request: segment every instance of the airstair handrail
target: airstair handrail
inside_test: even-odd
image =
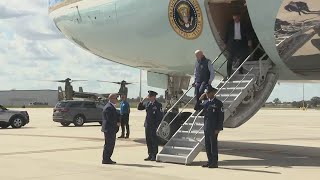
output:
[[[248,74],[244,74],[246,75],[240,80],[242,81],[238,82],[237,86],[233,88],[232,92],[230,93],[229,93],[228,97],[222,102],[224,103],[231,95],[239,86],[249,74],[253,69],[253,67],[246,73]]]
[[[216,94],[218,94],[224,87],[236,74],[243,66],[255,53],[260,47],[260,44],[258,45],[257,46],[252,53],[248,56],[247,57],[242,63],[234,72],[222,86],[222,88],[221,86]]]
[[[219,89],[216,94],[218,94],[224,87],[236,74],[240,69],[255,53],[260,47],[260,43],[259,43],[252,53],[249,55],[247,57],[242,63],[234,72],[228,79],[228,80],[224,82],[224,83]],[[191,132],[192,128],[193,128],[196,121],[199,116],[203,111],[203,108],[196,116],[194,119],[193,123],[189,130],[189,134]]]
[[[252,67],[241,80],[229,95],[223,102],[224,103],[236,89],[243,81],[249,74],[253,69],[253,67]],[[196,137],[204,126],[203,124],[201,127],[197,132],[194,137],[195,137]],[[193,139],[197,140],[195,138]],[[189,133],[191,132],[190,130]]]
[[[192,86],[174,103],[174,104],[167,112],[162,119],[162,121],[160,122],[162,122],[166,119],[169,114],[180,102],[193,87],[194,89],[194,86]],[[189,100],[179,113],[169,122],[169,125],[171,125],[174,120],[181,114],[192,101],[196,96],[195,96],[190,100]],[[221,56],[227,49],[226,47],[215,59],[211,64],[214,64]],[[215,72],[222,76],[223,78],[224,76],[220,72],[215,70]],[[160,127],[160,125],[157,130],[158,133]]]
[[[213,64],[216,62],[227,49],[226,47],[222,52],[221,50],[221,52],[215,59],[212,63]]]
[[[194,87],[192,86],[175,102],[175,103],[167,112],[165,116],[164,116],[162,120],[163,120],[167,117],[169,113],[168,112],[172,111],[175,106],[179,104],[178,103],[182,100],[185,95],[186,97],[186,94]]]

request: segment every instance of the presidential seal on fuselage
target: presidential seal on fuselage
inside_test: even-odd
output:
[[[199,37],[201,35],[203,27],[203,18],[200,6],[197,0],[170,0],[169,7],[169,20],[172,27],[177,34],[186,39],[195,39]]]

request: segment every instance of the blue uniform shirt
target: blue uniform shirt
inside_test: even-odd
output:
[[[209,100],[205,101],[202,105],[204,109],[203,108],[204,114],[204,131],[207,133],[214,133],[216,129],[217,130],[223,130],[224,115],[224,111],[223,104],[221,101],[216,98],[215,98],[210,101]]]
[[[121,115],[125,114],[129,114],[130,112],[130,106],[128,102],[126,101],[121,101],[120,104],[120,113]]]
[[[143,103],[139,103],[138,108],[138,110],[146,110],[146,112],[147,112],[145,121],[144,125],[146,128],[150,128],[156,130],[161,122],[161,121],[163,117],[162,104],[157,101],[153,102],[155,103],[147,102]]]

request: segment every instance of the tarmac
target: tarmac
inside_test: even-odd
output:
[[[98,123],[86,124],[82,127],[63,127],[59,124],[52,121],[52,109],[27,109],[30,115],[30,124],[20,129],[0,129],[0,180],[79,180],[117,180],[121,179],[140,180],[193,180],[209,178],[216,179],[256,179],[263,180],[288,179],[292,180],[299,179],[318,180],[320,173],[320,111],[312,110],[278,110],[270,109],[260,110],[252,119],[242,126],[236,129],[225,129],[219,137],[220,143],[219,169],[210,169],[200,167],[206,160],[205,152],[201,152],[193,164],[188,166],[177,164],[150,162],[142,161],[147,155],[147,149],[145,144],[143,123],[145,111],[138,112],[132,109],[130,120],[131,132],[130,139],[117,140],[113,158],[117,165],[102,165],[101,160],[104,140]]]

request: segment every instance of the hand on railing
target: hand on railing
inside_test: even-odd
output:
[[[222,88],[221,86],[216,94],[218,94],[230,80],[240,69],[248,60],[249,59],[251,58],[256,51],[260,48],[260,43],[248,57],[247,55],[247,57],[243,62],[232,75],[231,75],[227,81],[225,81],[223,85],[222,84]],[[203,108],[196,116],[194,119],[193,123],[189,130],[189,134],[191,132],[197,119],[199,116],[203,111]],[[203,125],[198,131],[196,134],[196,135],[200,132],[203,127]],[[250,71],[253,69],[252,67]],[[244,77],[243,79],[240,81],[243,81]]]
[[[197,97],[195,96],[190,100],[188,102],[178,114],[171,120],[170,121],[170,122],[163,123],[164,121],[172,110],[177,106],[180,102],[192,88],[196,87],[196,83],[193,83],[191,87],[179,98],[176,102],[167,112],[164,116],[161,122],[161,123],[166,124],[170,126],[172,123],[183,111],[192,101],[192,100]],[[216,62],[227,49],[228,48],[224,48],[221,52],[215,59],[212,63],[213,65]],[[157,133],[159,133],[160,127],[160,125],[157,130]],[[216,71],[219,74],[223,76],[220,72]],[[224,61],[223,65],[225,63]]]

